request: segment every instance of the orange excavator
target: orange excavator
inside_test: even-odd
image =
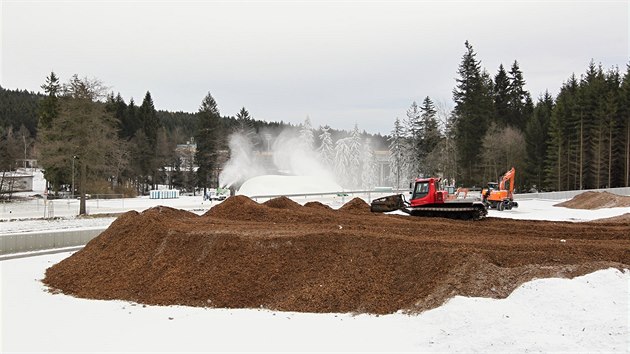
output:
[[[500,211],[507,210],[518,207],[518,203],[514,201],[513,196],[515,173],[514,167],[513,167],[503,175],[499,183],[493,182],[489,182],[486,189],[485,187],[482,191],[482,201],[487,207],[496,209]]]

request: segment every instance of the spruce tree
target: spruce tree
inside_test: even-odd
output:
[[[46,82],[41,87],[44,91],[46,95],[39,105],[39,124],[40,128],[50,128],[54,119],[59,115],[60,107],[59,97],[61,86],[58,78],[54,72],[50,72],[50,76],[46,77]]]
[[[321,128],[322,132],[319,137],[321,141],[321,145],[318,149],[319,159],[323,165],[332,170],[334,163],[335,157],[334,146],[330,132],[330,127],[327,125]]]
[[[237,113],[236,117],[237,123],[236,128],[236,132],[240,133],[249,139],[253,143],[254,138],[256,134],[256,130],[254,126],[253,120],[249,112],[243,106],[240,111]]]
[[[313,131],[311,122],[309,117],[307,116],[303,124],[301,125],[299,133],[299,140],[300,144],[306,151],[310,151],[313,149],[314,139]]]
[[[626,71],[622,79],[620,90],[618,124],[618,137],[616,141],[621,150],[620,154],[620,158],[622,166],[622,174],[623,186],[627,187],[630,186],[630,62],[626,67]]]
[[[138,111],[139,122],[141,122],[143,131],[147,138],[152,149],[155,149],[157,142],[157,133],[160,125],[151,95],[148,90]]]
[[[424,175],[429,176],[435,176],[437,173],[437,166],[428,162],[428,156],[437,146],[441,140],[441,136],[437,119],[437,112],[431,99],[427,96],[423,101],[421,108],[421,118],[423,133],[421,140],[420,149],[421,165]]]
[[[510,101],[510,82],[507,73],[501,63],[494,79],[493,95],[495,112],[494,122],[501,127],[507,126],[510,115],[509,103]]]
[[[533,110],[532,100],[530,94],[524,89],[525,83],[522,72],[517,61],[514,61],[509,73],[508,109],[508,117],[507,124],[524,131],[527,121]]]
[[[141,105],[137,111],[138,122],[143,133],[147,141],[147,144],[143,150],[139,151],[141,160],[144,160],[142,164],[143,168],[141,172],[145,183],[152,184],[154,189],[158,183],[158,170],[161,166],[161,161],[159,161],[157,154],[157,138],[160,125],[151,95],[148,90]]]
[[[394,127],[389,138],[389,152],[390,174],[390,181],[396,189],[400,189],[403,176],[403,171],[406,169],[404,165],[406,144],[405,143],[404,129],[398,117],[395,120]]]
[[[404,164],[407,168],[405,174],[406,178],[414,178],[419,177],[422,173],[422,156],[421,156],[423,129],[421,117],[422,113],[418,104],[414,101],[411,105],[406,114],[405,127],[405,133],[406,147],[405,160]]]
[[[378,180],[377,177],[377,166],[376,159],[373,147],[370,139],[366,138],[363,144],[362,165],[361,177],[362,189],[367,190],[372,190],[376,185]]]
[[[548,138],[548,133],[554,104],[553,99],[549,92],[545,91],[544,95],[540,97],[528,122],[526,127],[525,134],[527,157],[526,161],[527,167],[526,171],[522,174],[524,178],[524,185],[530,187],[535,186],[539,190],[544,187],[545,169],[545,160],[547,152]]]
[[[602,158],[604,162],[604,166],[599,172],[600,185],[606,187],[617,187],[623,185],[621,179],[623,167],[618,161],[623,161],[621,153],[621,145],[619,139],[619,124],[620,108],[619,104],[621,91],[620,90],[621,79],[617,68],[613,68],[605,74],[605,90],[602,99],[602,103],[600,111],[602,128],[601,135],[603,141],[602,147]]]
[[[360,187],[362,160],[361,162],[363,148],[361,135],[357,124],[356,123],[352,132],[351,132],[348,149],[349,155],[349,159],[348,170],[350,174],[350,184],[352,188]]]
[[[61,110],[61,104],[60,100],[61,90],[59,79],[54,72],[51,72],[49,76],[45,79],[45,83],[41,87],[44,91],[46,95],[44,99],[40,101],[38,109],[39,113],[38,128],[38,138],[40,144],[42,141],[42,136],[41,132],[52,128],[55,120],[59,115]],[[65,169],[57,165],[49,165],[44,171],[44,176],[47,181],[52,184],[54,190],[58,190],[66,174]],[[41,152],[45,154],[47,152]]]
[[[575,189],[579,180],[576,176],[577,165],[576,162],[579,156],[577,147],[579,132],[575,128],[575,117],[580,116],[577,114],[578,96],[578,82],[573,74],[568,81],[563,84],[556,99],[555,105],[552,111],[548,134],[549,138],[547,146],[547,151],[545,163],[545,183],[547,187],[553,190],[560,190]]]
[[[138,111],[138,107],[136,106],[133,98],[131,98],[124,115],[124,126],[123,130],[125,136],[130,137],[135,136],[136,132],[141,129],[142,125],[139,119]]]
[[[578,158],[577,169],[579,185],[579,189],[584,189],[599,188],[598,183],[599,171],[602,167],[603,162],[601,158],[603,140],[602,139],[602,98],[605,85],[604,75],[602,68],[597,66],[591,61],[586,73],[581,78],[578,90],[578,109],[576,118],[573,125],[579,133],[578,140]]]
[[[459,172],[458,180],[464,184],[469,186],[482,184],[482,166],[480,166],[482,141],[488,126],[488,118],[493,115],[492,81],[486,72],[482,72],[480,62],[475,58],[476,54],[467,40],[465,44],[466,50],[458,69],[459,78],[456,79],[457,84],[453,92],[453,98],[455,102],[454,114],[455,118],[455,130]]]
[[[337,140],[335,144],[335,157],[334,164],[335,174],[339,183],[345,188],[352,188],[352,182],[353,180],[351,167],[352,163],[351,151],[350,149],[351,141],[352,137],[345,137]]]
[[[135,131],[131,131],[128,129],[127,114],[126,116],[127,109],[127,105],[119,92],[115,97],[112,92],[107,99],[106,106],[106,110],[114,115],[118,122],[118,133],[120,138],[124,139],[128,139],[132,136]]]
[[[217,163],[219,144],[219,140],[221,133],[220,115],[217,104],[215,100],[209,92],[202,102],[198,112],[198,125],[195,139],[197,146],[197,150],[195,156],[195,160],[198,166],[197,175],[198,185],[203,187],[205,196],[208,187],[218,185],[217,176],[218,167]]]

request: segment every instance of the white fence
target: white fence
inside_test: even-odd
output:
[[[531,193],[515,194],[514,199],[548,199],[555,200],[566,199],[570,199],[578,195],[588,191],[599,192],[607,192],[623,196],[630,196],[630,187],[621,187],[617,188],[598,189],[584,190],[561,191],[555,192],[549,192]]]

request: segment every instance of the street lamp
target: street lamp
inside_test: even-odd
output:
[[[74,192],[75,174],[75,159],[79,158],[75,155],[74,155],[72,159],[72,185],[71,198],[74,199]]]

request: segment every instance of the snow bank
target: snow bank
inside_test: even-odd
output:
[[[236,194],[248,196],[273,195],[307,194],[310,193],[330,193],[342,191],[342,187],[330,179],[322,177],[308,176],[293,176],[271,175],[264,175],[251,178],[244,183]]]
[[[563,352],[624,352],[628,350],[628,308],[630,273],[608,269],[572,279],[543,279],[525,283],[506,299],[498,300],[493,299],[456,297],[442,307],[417,315],[394,314],[385,316],[341,314],[322,314],[279,312],[251,309],[213,309],[176,306],[144,306],[128,302],[89,300],[46,292],[40,280],[46,268],[71,254],[65,253],[0,262],[3,288],[0,297],[2,303],[1,352],[233,352]]]

